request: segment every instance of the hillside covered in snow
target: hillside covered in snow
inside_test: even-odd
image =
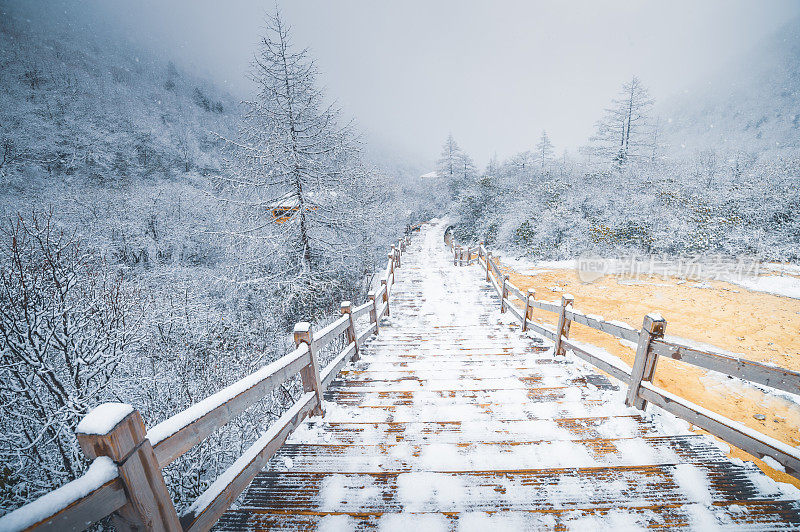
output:
[[[637,77],[623,83],[619,93],[599,115],[595,132],[578,152],[556,153],[546,132],[537,146],[501,161],[493,158],[483,171],[476,168],[469,155],[460,149],[452,138],[446,141],[436,170],[447,181],[457,217],[456,234],[461,239],[499,244],[515,255],[541,259],[569,259],[589,252],[607,257],[656,255],[669,258],[717,255],[794,262],[800,260],[800,96],[800,26],[796,19],[731,64],[723,65],[703,83],[672,97],[652,93]]]
[[[293,103],[303,108],[302,115],[260,115],[285,103],[253,89],[251,106],[216,84],[187,71],[155,48],[132,43],[105,25],[88,4],[58,1],[45,3],[5,2],[0,6],[0,303],[0,395],[16,399],[0,403],[0,514],[80,475],[87,465],[73,435],[76,424],[92,407],[105,401],[128,402],[144,413],[149,427],[282,355],[292,345],[290,333],[295,321],[324,322],[345,300],[362,301],[387,248],[428,204],[418,188],[394,181],[363,157],[358,134],[323,101],[329,101],[316,81],[313,63],[301,50],[288,68],[305,73]],[[222,467],[238,457],[238,449],[256,438],[264,420],[278,415],[303,390],[296,378],[237,422],[195,448],[163,471],[176,503],[198,496]],[[292,128],[310,127],[320,127],[304,149],[286,141]],[[289,194],[300,208],[276,218],[272,205]],[[376,216],[377,209],[396,212],[392,218]],[[298,171],[284,172],[288,160]],[[275,81],[262,71],[262,82]]]
[[[695,150],[703,150],[790,153],[800,147],[800,18],[788,22],[777,32],[762,42],[748,54],[720,67],[720,71],[710,73],[709,79],[688,89],[684,93],[668,98],[657,110],[667,119],[664,125],[664,141],[676,155],[690,153]]]

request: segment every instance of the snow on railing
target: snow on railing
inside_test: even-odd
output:
[[[379,332],[380,320],[389,314],[389,298],[394,280],[412,233],[420,228],[422,224],[407,227],[407,235],[391,247],[380,290],[368,293],[368,300],[354,309],[349,301],[342,302],[340,309],[342,316],[314,334],[309,323],[300,322],[294,328],[295,350],[146,431],[140,412],[127,404],[107,403],[94,408],[79,424],[76,431],[79,444],[92,463],[83,476],[0,518],[0,531],[83,529],[109,515],[125,529],[180,531],[181,530],[209,530],[307,415],[322,415],[322,392],[347,362],[358,359],[360,348],[368,337]],[[161,470],[263,397],[273,389],[299,373],[305,393],[179,516],[168,493]],[[347,346],[323,369],[319,368],[317,352],[344,334]],[[357,331],[356,319],[369,313],[369,324],[364,331]]]
[[[565,356],[567,350],[628,385],[626,404],[644,410],[650,402],[698,426],[759,458],[770,457],[780,463],[790,475],[800,479],[800,451],[777,440],[674,395],[652,384],[658,356],[662,356],[759,384],[800,395],[800,372],[748,360],[719,348],[681,338],[665,336],[666,320],[656,313],[645,315],[641,329],[637,330],[626,323],[580,312],[573,308],[574,296],[563,294],[560,302],[536,301],[534,289],[525,293],[509,281],[508,275],[501,270],[498,258],[486,249],[482,241],[476,248],[459,246],[451,236],[444,241],[453,253],[453,263],[458,266],[476,263],[485,271],[486,280],[500,297],[501,312],[508,310],[520,321],[522,331],[531,330],[554,342],[554,353]],[[571,322],[579,323],[635,345],[636,351],[633,368],[629,367],[617,357],[598,347],[568,338]],[[532,312],[534,308],[557,314],[557,325],[554,329],[534,321]],[[524,303],[524,311],[514,305],[511,296]]]

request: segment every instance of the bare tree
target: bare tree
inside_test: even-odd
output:
[[[0,253],[0,396],[0,455],[5,468],[12,472],[0,485],[5,510],[79,475],[84,467],[73,429],[87,411],[108,396],[114,373],[127,348],[133,343],[137,329],[131,294],[125,288],[121,277],[110,274],[107,266],[81,247],[79,243],[54,227],[51,216],[34,214],[28,220],[20,216],[3,226]]]
[[[554,152],[553,145],[545,130],[543,130],[539,143],[537,145],[537,155],[539,159],[541,169],[544,170],[546,165],[553,160]]]
[[[624,84],[618,98],[612,100],[612,105],[605,110],[605,115],[596,125],[597,130],[590,140],[597,153],[614,161],[620,165],[624,165],[629,160],[650,157],[652,153],[652,138],[649,134],[650,122],[649,114],[655,101],[649,97],[647,89],[643,86],[638,78],[634,76],[630,82]]]
[[[443,146],[441,154],[436,164],[438,177],[445,180],[449,188],[452,199],[457,199],[461,192],[472,183],[477,176],[477,171],[471,158],[461,150],[451,134],[449,134]]]
[[[228,174],[221,179],[222,199],[240,210],[247,218],[237,233],[250,242],[258,242],[258,256],[270,255],[269,264],[256,259],[257,275],[251,268],[247,277],[267,282],[281,278],[278,289],[284,293],[287,309],[292,309],[290,319],[310,301],[316,306],[320,295],[330,295],[341,282],[336,275],[346,270],[342,265],[358,255],[358,234],[366,222],[355,215],[381,195],[378,180],[367,179],[369,172],[361,163],[359,145],[351,124],[340,125],[340,110],[327,102],[324,93],[317,85],[318,70],[306,49],[295,50],[289,30],[278,12],[267,18],[266,30],[251,69],[251,77],[258,89],[256,98],[245,103],[245,112],[238,140],[227,142],[234,155]]]

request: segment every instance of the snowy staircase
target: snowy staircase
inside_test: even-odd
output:
[[[363,348],[361,360],[347,366],[325,392],[325,418],[312,418],[300,426],[250,486],[237,508],[228,511],[217,524],[216,530],[308,529],[455,530],[598,529],[651,527],[668,528],[797,529],[800,525],[800,507],[794,487],[776,484],[753,465],[726,457],[726,448],[710,437],[689,432],[688,425],[667,414],[646,414],[623,406],[623,390],[576,357],[554,357],[551,343],[503,322],[498,299],[487,287],[478,268],[455,268],[441,239],[443,227],[427,225],[404,256],[392,297],[391,316],[383,322],[379,335]]]

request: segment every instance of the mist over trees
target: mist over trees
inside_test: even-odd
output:
[[[150,427],[288,352],[292,324],[303,319],[322,327],[344,299],[362,301],[387,250],[407,225],[448,214],[459,238],[540,259],[568,259],[583,253],[746,254],[769,260],[800,260],[798,62],[800,41],[795,35],[777,80],[760,65],[753,84],[719,83],[725,93],[716,107],[697,97],[677,104],[676,125],[658,114],[646,84],[633,76],[597,115],[596,131],[578,153],[556,151],[559,141],[535,123],[529,148],[502,161],[493,156],[482,170],[449,134],[435,164],[436,176],[421,181],[418,165],[368,150],[357,129],[322,88],[312,54],[297,42],[279,13],[267,15],[250,73],[256,89],[243,102],[217,85],[131,43],[92,33],[81,4],[7,3],[0,19],[0,397],[0,515],[80,475],[87,466],[73,434],[78,420],[100,402],[117,401],[134,404]],[[198,496],[302,391],[295,378],[163,470],[177,507]],[[742,87],[770,98],[752,98]],[[749,95],[755,105],[742,110]]]
[[[654,100],[643,83],[634,76],[611,101],[596,124],[596,131],[579,154],[551,159],[552,143],[544,131],[533,152],[522,152],[500,163],[490,162],[488,168],[462,185],[450,211],[456,223],[456,236],[464,241],[482,241],[515,254],[542,259],[571,259],[583,253],[680,256],[717,253],[731,257],[745,255],[767,260],[798,260],[800,256],[800,197],[797,186],[800,163],[799,152],[787,149],[750,151],[724,146],[687,153],[667,143],[663,120],[654,114]],[[447,154],[456,142],[451,136],[444,144]],[[531,153],[536,164],[530,165]]]
[[[538,159],[540,168],[543,172],[546,166],[553,160],[554,154],[554,147],[547,133],[543,130],[540,140],[536,147],[536,152]]]
[[[318,87],[316,66],[306,49],[295,50],[286,25],[278,14],[269,17],[250,74],[258,89],[254,99],[243,102],[244,114],[237,139],[226,139],[228,171],[217,179],[217,196],[236,211],[237,227],[230,231],[237,248],[244,251],[236,263],[252,265],[250,269],[240,268],[238,281],[252,284],[256,281],[271,289],[283,301],[289,322],[298,319],[297,310],[315,315],[330,309],[338,301],[363,296],[364,278],[373,268],[369,259],[385,241],[375,232],[376,226],[371,220],[375,207],[390,200],[385,178],[363,161],[357,136],[351,124],[342,123],[341,112],[331,104],[325,104],[325,95]]]
[[[75,424],[93,407],[105,401],[127,402],[139,409],[150,427],[288,352],[292,323],[301,319],[323,324],[344,299],[363,300],[377,265],[385,262],[386,247],[410,224],[430,215],[434,197],[406,176],[419,174],[407,167],[389,176],[364,157],[355,125],[344,119],[320,88],[312,57],[295,43],[279,15],[269,17],[252,73],[259,89],[243,104],[219,87],[133,45],[78,30],[92,13],[51,13],[47,4],[4,5],[0,28],[0,304],[0,515],[83,473],[87,465],[74,437]],[[177,507],[201,493],[303,390],[296,378],[163,470]]]
[[[449,134],[444,144],[439,158],[436,163],[436,172],[440,180],[444,180],[449,191],[451,200],[457,199],[464,189],[472,183],[477,176],[477,172],[473,160],[460,148],[451,134]]]

